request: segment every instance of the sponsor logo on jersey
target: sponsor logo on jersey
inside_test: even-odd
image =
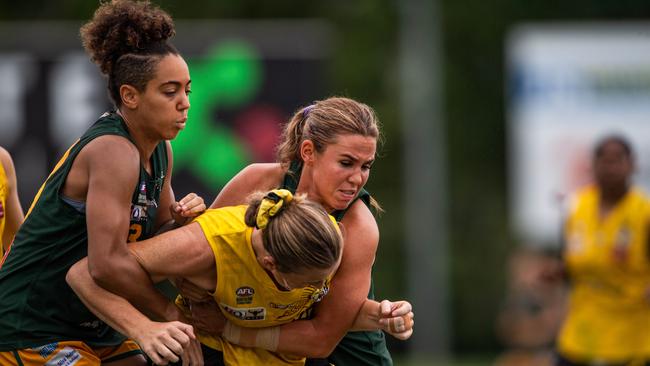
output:
[[[237,308],[231,307],[225,304],[221,304],[222,308],[229,314],[239,319],[244,320],[265,320],[266,316],[266,310],[264,307],[244,308]]]
[[[255,292],[254,289],[248,286],[244,286],[237,288],[235,292],[236,296],[236,303],[239,304],[251,304],[253,299],[253,296]]]
[[[244,287],[240,287],[236,290],[236,294],[239,298],[239,296],[252,296],[255,292],[253,288],[246,286],[242,286]]]
[[[138,205],[132,205],[131,221],[139,221],[146,220],[147,216],[147,208],[146,206]]]
[[[284,312],[277,317],[278,320],[293,319],[304,310],[308,305],[309,307],[311,302],[309,298],[305,298],[292,303],[284,305],[284,304],[271,303],[270,306],[278,309],[284,310]]]
[[[287,309],[292,304],[279,304],[274,302],[270,302],[269,305],[271,308],[276,309]]]
[[[162,190],[162,187],[164,183],[164,180],[165,176],[163,172],[161,172],[159,177],[156,180],[155,178],[154,187],[154,191],[158,193]]]
[[[100,326],[104,324],[101,320],[93,320],[95,321],[90,321],[84,322],[79,324],[81,327],[95,329],[99,328]]]
[[[78,351],[74,349],[69,347],[65,347],[57,353],[46,363],[45,362],[45,366],[71,366],[77,364],[79,360],[81,360],[82,356]]]
[[[39,354],[42,358],[46,358],[53,353],[56,349],[58,345],[58,342],[54,342],[40,347],[33,348],[33,350],[38,351]]]
[[[305,311],[310,308],[316,303],[322,300],[323,296],[327,294],[329,288],[326,283],[322,288],[312,288],[312,292],[305,293],[301,299],[292,303],[288,304],[269,303],[269,307],[276,309],[285,310],[275,319],[279,320],[293,319],[301,319],[305,317]]]
[[[157,201],[152,199],[153,200],[147,200],[147,207],[150,208],[158,208],[158,204]]]
[[[138,204],[142,205],[147,203],[147,194],[146,183],[143,181],[141,181],[140,184],[138,197],[137,202]]]

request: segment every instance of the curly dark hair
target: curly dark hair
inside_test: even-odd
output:
[[[606,144],[613,142],[619,144],[623,149],[627,156],[627,157],[632,158],[634,157],[634,152],[631,144],[627,138],[624,135],[616,133],[612,133],[607,135],[603,136],[597,141],[593,150],[593,157],[598,158],[602,156],[603,150]]]
[[[98,65],[102,73],[107,76],[109,94],[118,108],[122,104],[118,89],[122,85],[131,85],[140,91],[144,90],[148,81],[152,79],[157,65],[163,56],[170,54],[179,54],[176,48],[167,40],[175,34],[173,19],[166,12],[148,1],[120,0],[112,0],[101,4],[90,21],[81,27],[80,32],[82,43],[91,60]]]

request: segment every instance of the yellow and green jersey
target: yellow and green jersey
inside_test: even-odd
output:
[[[599,209],[600,194],[596,187],[590,186],[578,193],[566,223],[564,258],[572,286],[567,316],[558,339],[558,347],[561,354],[577,363],[595,359],[607,362],[619,362],[650,356],[650,305],[643,294],[650,284],[650,268],[647,231],[650,214],[650,206],[645,195],[639,189],[631,189],[606,216],[600,218]]]
[[[61,191],[75,159],[83,147],[99,136],[108,135],[123,136],[132,142],[123,119],[117,113],[106,113],[87,130],[81,138],[70,147],[55,167],[38,192],[28,212],[0,269],[0,290],[0,351],[39,346],[57,341],[74,340],[82,341],[94,347],[119,345],[125,338],[102,322],[86,308],[65,281],[66,272],[75,263],[88,255],[88,237],[84,202],[77,202],[63,196]],[[166,146],[164,141],[157,145],[151,158],[151,175],[141,166],[139,182],[133,189],[129,232],[123,233],[125,240],[136,241],[153,236],[160,194],[168,166]]]
[[[213,295],[216,302],[227,319],[234,324],[243,327],[255,328],[281,325],[305,317],[307,310],[327,293],[329,286],[329,278],[322,288],[310,287],[293,289],[289,291],[279,290],[269,273],[258,263],[251,242],[252,228],[246,225],[244,219],[247,206],[238,206],[216,209],[207,211],[196,219],[200,225],[215,255],[217,274],[217,285]],[[203,344],[223,352],[225,365],[303,365],[305,358],[258,349],[246,348],[231,344],[219,337],[199,337]]]

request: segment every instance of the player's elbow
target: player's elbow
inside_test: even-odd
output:
[[[307,355],[307,357],[314,358],[327,358],[334,351],[334,347],[325,347],[321,346],[314,349],[314,351]]]
[[[117,273],[112,270],[110,265],[102,264],[94,264],[90,263],[88,266],[88,271],[93,281],[100,286],[109,289],[111,288],[111,284],[114,282],[115,276],[112,274]]]
[[[68,271],[66,275],[65,279],[69,286],[73,289],[75,289],[79,279],[81,275],[80,271],[84,269],[83,267],[78,264],[77,265],[73,265]]]
[[[335,339],[330,339],[330,337],[322,337],[322,339],[317,339],[317,336],[314,340],[316,341],[310,348],[309,354],[305,356],[312,358],[326,358],[333,353],[335,348],[339,341]]]

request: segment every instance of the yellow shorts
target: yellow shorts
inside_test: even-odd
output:
[[[10,351],[0,352],[0,365],[25,366],[37,365],[52,366],[58,365],[91,366],[95,366],[124,359],[130,357],[143,353],[137,344],[131,340],[127,340],[118,346],[106,347],[91,347],[83,342],[77,341],[54,342],[43,346]]]

